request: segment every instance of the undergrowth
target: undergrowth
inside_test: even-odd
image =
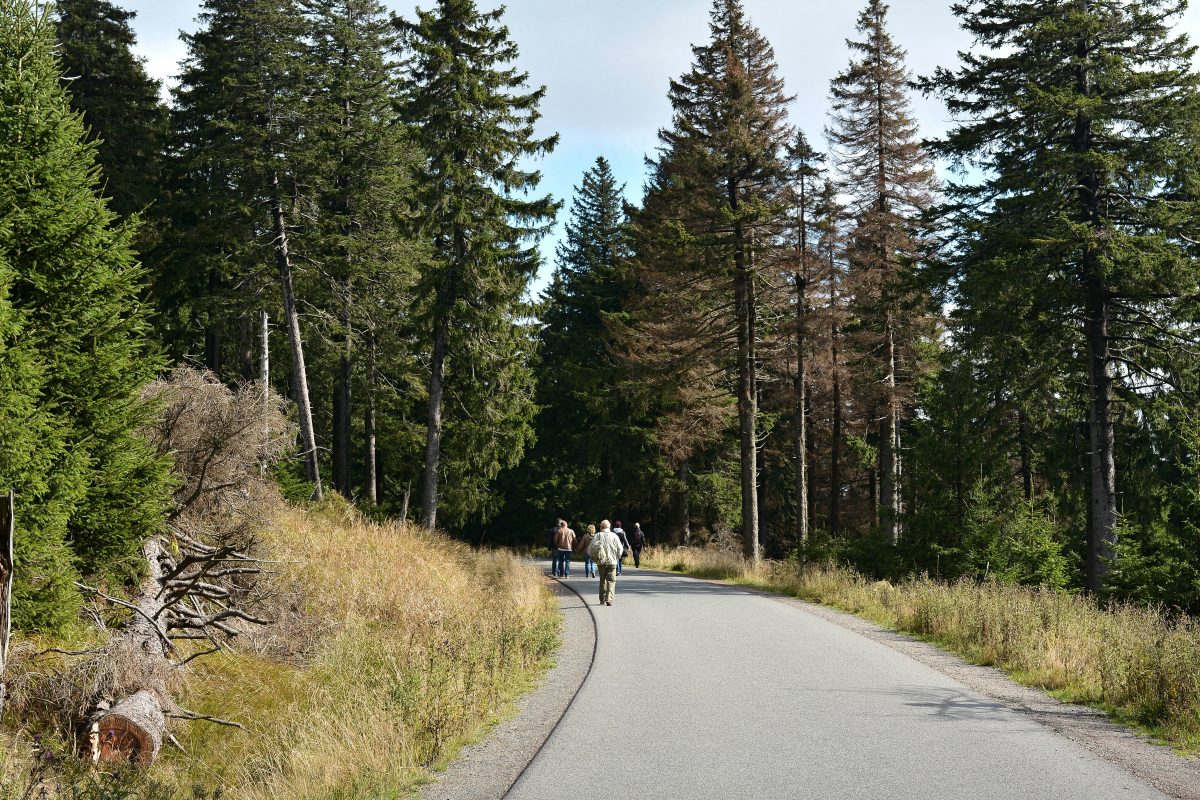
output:
[[[642,555],[644,565],[699,577],[729,581],[840,608],[882,625],[925,638],[974,662],[1002,669],[1024,684],[1043,688],[1066,700],[1093,705],[1185,753],[1200,753],[1200,620],[1127,603],[1102,604],[1091,598],[1052,589],[967,581],[944,583],[921,577],[894,584],[872,581],[848,568],[830,564],[801,566],[794,563],[764,562],[755,570],[739,554],[721,551],[653,548]]]
[[[244,731],[197,721],[172,727],[183,749],[166,748],[150,776],[94,777],[121,790],[85,793],[68,781],[54,798],[226,798],[307,800],[406,797],[462,745],[481,736],[547,666],[558,641],[559,615],[537,571],[506,552],[482,552],[418,529],[371,522],[337,500],[316,510],[284,509],[262,537],[266,557],[274,561],[270,607],[262,611],[278,623],[250,634],[235,651],[198,659],[190,664],[179,701],[193,711],[242,723]],[[0,758],[0,797],[18,797],[31,765],[26,757]],[[14,732],[10,713],[7,739],[0,748],[44,759],[47,747]],[[15,669],[47,672],[46,664],[25,660]]]

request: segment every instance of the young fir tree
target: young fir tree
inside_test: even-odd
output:
[[[136,573],[141,542],[163,524],[167,498],[165,466],[137,431],[150,413],[138,394],[161,364],[146,345],[147,313],[139,298],[143,273],[131,253],[132,228],[120,224],[104,198],[95,150],[62,85],[53,21],[28,0],[1,0],[0,5],[0,259],[0,284],[6,290],[0,302],[0,485],[16,491],[18,527],[15,614],[19,627],[49,629],[69,623],[81,601],[70,582],[77,572],[120,580]]]
[[[538,371],[538,414],[535,424],[536,444],[531,454],[532,472],[544,480],[537,482],[541,512],[576,517],[603,515],[620,506],[623,489],[631,488],[630,472],[635,468],[638,445],[626,394],[617,390],[623,379],[622,367],[613,355],[606,320],[624,309],[629,291],[628,271],[629,237],[622,192],[607,160],[600,156],[576,189],[564,241],[558,246],[556,271],[542,304]]]
[[[144,211],[159,198],[162,155],[167,124],[167,112],[160,100],[160,83],[148,76],[141,61],[132,52],[136,40],[129,23],[135,15],[105,0],[59,0],[54,4],[59,17],[57,30],[61,65],[73,108],[83,113],[84,123],[98,142],[97,159],[103,169],[105,193],[112,199],[111,207],[123,218]]]
[[[1183,403],[1172,365],[1194,340],[1194,309],[1188,305],[1198,290],[1194,226],[1200,175],[1197,143],[1198,79],[1191,65],[1195,49],[1169,26],[1183,8],[1178,0],[1140,0],[1118,3],[1065,0],[1037,3],[991,0],[954,9],[978,44],[957,70],[941,70],[924,85],[939,92],[961,123],[941,144],[941,152],[963,165],[977,166],[982,179],[952,186],[954,217],[965,244],[957,265],[955,301],[968,338],[978,341],[1018,340],[1029,357],[1026,367],[1008,373],[1016,394],[1035,372],[1051,368],[1068,383],[1087,387],[1077,418],[1088,419],[1087,587],[1100,590],[1113,553],[1118,529],[1117,436],[1120,400],[1133,407],[1153,396]]]
[[[299,416],[301,444],[307,478],[319,500],[322,489],[304,349],[295,287],[289,216],[309,187],[299,168],[303,161],[300,149],[307,140],[302,134],[305,20],[293,0],[207,0],[200,15],[201,31],[183,37],[190,50],[176,92],[175,136],[180,186],[179,206],[187,208],[177,268],[199,293],[236,286],[236,317],[256,317],[246,298],[260,297],[272,283],[260,266],[273,262],[283,302],[283,319],[291,351],[291,384]],[[220,307],[209,306],[208,365],[219,372],[221,341],[211,335],[227,324]]]
[[[410,350],[395,340],[395,333],[406,315],[417,259],[412,242],[403,236],[400,221],[415,161],[393,107],[395,32],[384,6],[374,0],[300,0],[311,24],[305,59],[310,64],[309,95],[305,109],[306,179],[315,189],[318,207],[317,221],[304,234],[311,257],[320,262],[328,285],[316,288],[336,366],[332,381],[332,475],[334,487],[346,497],[354,495],[352,462],[354,453],[352,387],[360,376],[364,387],[364,496],[370,504],[377,502],[378,469],[374,446],[381,360],[386,360],[385,349]]]
[[[850,212],[855,219],[849,255],[855,276],[854,301],[864,330],[860,346],[868,362],[865,379],[868,386],[879,387],[862,400],[877,409],[881,517],[887,537],[894,545],[900,537],[902,454],[901,432],[906,376],[914,371],[915,346],[921,335],[918,323],[928,315],[923,300],[906,287],[906,278],[921,255],[918,218],[933,203],[934,177],[931,160],[919,142],[907,92],[909,77],[904,64],[905,53],[891,38],[886,27],[887,5],[881,0],[869,0],[856,25],[862,41],[848,40],[852,62],[832,82],[833,113],[828,135],[836,153],[842,191],[851,198]]]
[[[437,523],[442,473],[460,498],[455,516],[487,510],[490,503],[487,485],[501,468],[518,460],[529,436],[532,415],[531,332],[522,322],[522,299],[539,265],[536,243],[552,220],[558,206],[549,196],[529,198],[540,182],[540,173],[523,168],[525,160],[551,152],[559,137],[537,138],[534,129],[545,88],[527,90],[528,76],[511,67],[519,52],[500,20],[504,11],[480,12],[473,0],[440,0],[433,11],[418,10],[414,21],[399,20],[406,58],[399,108],[425,161],[418,170],[415,203],[420,212],[421,233],[432,243],[432,263],[422,276],[421,293],[432,300],[424,311],[431,348],[426,452],[422,496],[423,522],[432,529]],[[444,452],[453,453],[458,465],[452,473],[444,463]]]
[[[731,328],[735,345],[730,369],[736,381],[740,451],[741,525],[745,555],[759,558],[758,446],[759,442],[757,348],[764,332],[760,328],[760,258],[771,243],[773,231],[783,217],[783,191],[787,178],[785,151],[792,134],[786,122],[786,97],[771,45],[751,23],[740,0],[715,0],[710,17],[710,42],[693,48],[694,66],[678,80],[671,81],[669,96],[674,112],[673,127],[660,132],[660,189],[677,198],[673,203],[682,214],[679,223],[704,253],[702,262],[680,265],[683,270],[699,270],[721,294],[716,324],[697,326],[699,336],[719,341]]]

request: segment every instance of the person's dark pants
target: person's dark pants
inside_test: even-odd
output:
[[[640,569],[640,555],[643,549],[639,547],[632,548],[632,553],[635,567]]]
[[[556,549],[555,567],[555,571],[558,577],[569,577],[572,551],[568,549]]]

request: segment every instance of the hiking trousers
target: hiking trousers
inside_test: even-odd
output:
[[[610,601],[614,598],[616,581],[616,565],[601,565],[597,564],[597,569],[599,573],[599,597],[601,604]]]

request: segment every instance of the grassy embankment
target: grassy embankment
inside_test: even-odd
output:
[[[738,554],[703,550],[654,548],[643,554],[643,565],[698,577],[725,580],[842,609],[888,627],[919,636],[976,663],[1002,668],[1021,683],[1046,689],[1066,701],[1093,705],[1183,752],[1200,753],[1200,621],[1128,604],[1104,606],[1089,598],[1060,591],[967,581],[950,584],[915,577],[897,585],[870,581],[850,569],[828,565],[804,567],[767,561],[755,571]]]
[[[283,562],[272,580],[268,613],[280,621],[231,653],[195,660],[181,686],[180,703],[191,710],[245,723],[246,732],[199,722],[173,726],[186,753],[167,747],[150,777],[173,797],[207,796],[249,799],[383,798],[406,797],[465,743],[482,735],[547,666],[558,641],[559,615],[539,573],[510,554],[481,552],[416,529],[370,523],[343,505],[315,511],[284,509],[262,539],[266,554]],[[44,660],[28,670],[48,668]],[[7,743],[19,750],[21,739]]]

